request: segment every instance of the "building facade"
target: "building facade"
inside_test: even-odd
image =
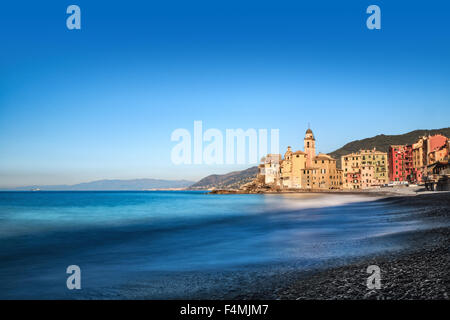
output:
[[[379,186],[388,183],[389,179],[388,174],[388,160],[387,153],[379,151],[375,149],[364,149],[357,152],[345,155],[341,157],[341,162],[344,180],[343,185],[345,189],[361,189]]]
[[[263,160],[263,164],[264,165],[260,166],[260,171],[263,167],[264,183],[268,185],[271,184],[279,184],[280,178],[280,171],[281,155],[279,154],[268,154]]]
[[[412,145],[393,145],[389,147],[388,155],[389,163],[389,180],[396,182],[412,182],[416,174],[415,173],[413,162],[413,149]]]
[[[404,181],[414,183],[422,183],[427,172],[427,167],[437,162],[443,161],[448,158],[449,152],[449,141],[447,137],[437,134],[438,135],[420,137],[417,142],[411,145],[394,145],[389,147],[389,177],[391,182]]]
[[[336,168],[336,160],[330,156],[325,154],[319,154],[310,161],[311,165],[301,170],[302,188],[309,189],[338,189],[342,188],[342,181],[341,174],[342,171]]]
[[[344,173],[344,181],[343,188],[346,189],[360,189],[361,187],[361,175],[358,170],[358,172],[350,172]]]
[[[341,189],[343,182],[342,171],[336,167],[336,160],[330,156],[325,154],[320,154],[316,155],[316,141],[312,130],[308,129],[305,134],[303,143],[304,147],[304,151],[300,150],[293,152],[291,146],[288,147],[283,159],[280,159],[279,172],[279,181],[272,171],[270,171],[270,177],[264,179],[282,188],[291,189]],[[268,173],[267,166],[264,167]],[[270,167],[275,169],[275,165]],[[267,156],[265,161],[267,163]]]

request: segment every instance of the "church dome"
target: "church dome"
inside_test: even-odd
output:
[[[309,128],[308,128],[305,135],[305,139],[311,140],[315,140],[314,137],[312,130]]]

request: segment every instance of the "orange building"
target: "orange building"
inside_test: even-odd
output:
[[[416,143],[412,145],[412,151],[413,167],[415,172],[415,176],[413,180],[416,182],[423,182],[423,175],[426,174],[426,167],[438,161],[440,161],[448,157],[449,147],[448,138],[440,134],[437,134],[432,136],[424,136],[419,139]]]

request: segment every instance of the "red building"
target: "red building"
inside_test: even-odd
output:
[[[418,183],[422,182],[424,171],[428,165],[448,158],[448,149],[449,143],[447,137],[439,134],[432,136],[425,136],[420,138],[417,143],[410,145],[393,145],[389,147],[388,157],[389,169],[389,180],[395,182],[411,182]]]
[[[440,134],[436,134],[436,135],[428,137],[427,153],[435,152],[441,148],[446,146],[448,142],[448,138]]]
[[[352,173],[351,172],[347,172],[346,174],[345,172],[345,179],[344,184],[346,189],[360,189],[361,187],[361,174],[360,172],[356,172]]]
[[[389,147],[388,157],[389,167],[389,180],[394,181],[413,182],[415,179],[415,171],[413,166],[412,155],[412,145],[393,145]]]

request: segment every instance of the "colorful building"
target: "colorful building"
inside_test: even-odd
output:
[[[427,172],[427,166],[437,162],[442,161],[448,158],[449,150],[449,145],[448,138],[442,135],[439,134],[431,136],[423,136],[415,143],[411,145],[394,145],[389,148],[389,166],[390,164],[389,177],[392,182],[400,181],[404,181],[416,183],[422,183]]]
[[[343,184],[345,189],[354,189],[376,187],[388,183],[388,162],[387,153],[379,151],[375,149],[364,149],[357,152],[345,155],[341,157],[341,162],[344,178],[344,182]]]
[[[388,155],[389,163],[389,180],[396,182],[410,182],[414,181],[415,173],[413,162],[413,155],[412,153],[413,149],[412,145],[393,145],[389,147]]]
[[[344,183],[343,185],[344,189],[360,189],[361,187],[361,175],[358,170],[358,172],[350,172],[344,173]]]
[[[376,185],[375,172],[375,167],[372,165],[367,165],[367,164],[361,166],[361,170],[360,183],[362,189],[366,189]]]

